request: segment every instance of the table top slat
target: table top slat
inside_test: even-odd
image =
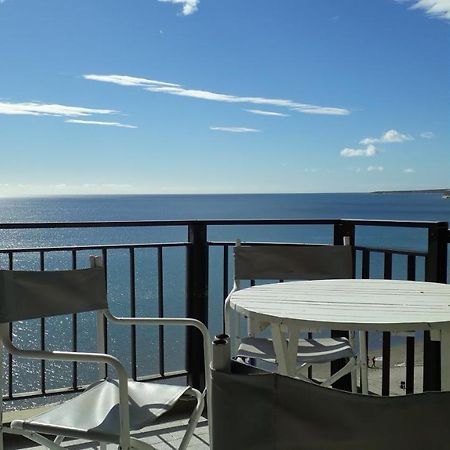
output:
[[[302,325],[310,328],[383,330],[437,329],[450,327],[450,286],[445,284],[396,280],[323,280],[274,283],[250,287],[235,292],[231,297],[231,306],[241,313],[271,322]]]

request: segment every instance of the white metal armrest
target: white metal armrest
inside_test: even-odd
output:
[[[205,388],[203,392],[203,396],[206,397],[207,408],[209,412],[212,411],[211,396],[212,391],[210,367],[211,359],[211,338],[207,327],[199,320],[188,318],[175,318],[131,317],[116,317],[108,310],[104,310],[103,313],[108,320],[119,325],[163,325],[186,326],[191,326],[196,328],[201,332],[203,340],[204,356]],[[208,413],[208,422],[209,430],[212,431],[212,415]]]
[[[31,350],[21,349],[15,346],[11,341],[6,333],[2,331],[1,336],[1,340],[6,349],[12,354],[21,357],[30,359],[47,360],[57,360],[77,362],[93,362],[107,364],[113,367],[116,371],[119,383],[119,408],[121,435],[122,440],[121,443],[122,448],[129,448],[129,420],[128,397],[128,375],[125,369],[119,360],[115,357],[111,355],[100,353],[74,352],[50,351]]]
[[[205,369],[205,373],[207,380],[207,389],[209,382],[209,375],[211,356],[211,339],[207,327],[199,320],[188,318],[165,318],[143,317],[116,317],[108,310],[104,310],[103,313],[108,320],[114,323],[122,325],[163,325],[186,326],[191,326],[196,328],[202,333],[204,351]]]

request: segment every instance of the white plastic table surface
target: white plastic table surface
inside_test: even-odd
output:
[[[275,348],[277,337],[273,335],[282,325],[287,328],[290,336],[302,330],[313,329],[371,331],[410,331],[429,330],[441,340],[441,390],[450,390],[450,285],[438,283],[392,280],[353,280],[329,280],[299,281],[261,285],[235,291],[230,297],[230,305],[232,309],[249,317],[271,324]],[[285,348],[285,356],[288,360],[289,367],[289,350]],[[362,354],[361,361],[363,365],[366,359]],[[283,372],[290,372],[288,366]],[[294,350],[290,356],[295,357]]]

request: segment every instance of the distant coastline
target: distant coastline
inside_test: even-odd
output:
[[[448,189],[436,189],[414,190],[396,190],[378,191],[374,191],[370,193],[374,194],[402,194],[421,193],[438,194],[442,194],[450,192],[450,188],[446,188]]]

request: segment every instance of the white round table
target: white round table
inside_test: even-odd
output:
[[[294,342],[300,331],[315,330],[398,331],[408,331],[431,330],[433,338],[441,340],[441,390],[450,390],[450,285],[435,283],[393,280],[357,279],[335,280],[298,281],[254,286],[236,291],[231,295],[230,302],[231,308],[243,315],[271,325],[274,344],[281,373],[289,374],[295,366],[296,348],[286,345],[286,339],[281,330],[281,326],[288,331],[289,342]],[[361,369],[367,371],[367,359],[365,342],[361,342]]]

